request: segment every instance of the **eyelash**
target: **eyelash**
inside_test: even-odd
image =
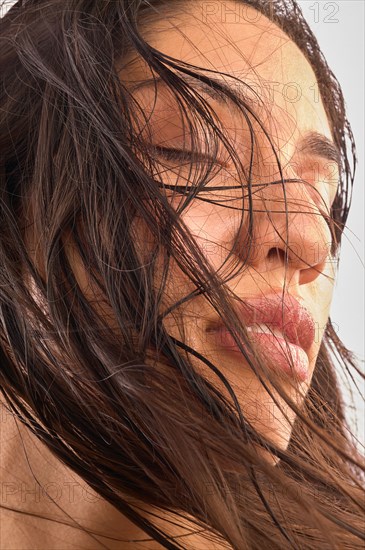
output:
[[[193,153],[190,151],[177,148],[158,146],[154,146],[154,148],[157,152],[158,156],[163,157],[167,160],[172,161],[178,161],[185,160],[191,163],[192,161]],[[204,152],[196,155],[197,159],[193,162],[198,163],[198,158],[203,161],[209,161],[213,164],[219,165],[224,168],[228,166],[226,163],[218,159],[214,159],[211,155],[205,155]],[[332,212],[333,205],[331,204],[330,208]]]
[[[194,155],[191,151],[185,151],[181,149],[176,148],[172,148],[160,146],[154,146],[155,150],[157,150],[158,155],[163,157],[167,160],[174,160],[178,161],[185,160],[191,162]],[[195,154],[196,159],[193,163],[197,163],[199,160],[205,162],[209,161],[213,164],[218,164],[224,167],[226,166],[226,163],[203,153]]]

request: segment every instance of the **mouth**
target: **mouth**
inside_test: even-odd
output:
[[[277,370],[303,381],[307,380],[309,373],[309,360],[308,353],[315,339],[315,322],[306,308],[302,306],[299,300],[292,295],[270,294],[265,296],[247,299],[234,307],[237,316],[242,322],[247,330],[249,340],[256,345],[263,356],[267,361],[268,365]],[[242,354],[232,334],[220,319],[207,328],[207,332],[212,334],[217,344],[226,351]]]

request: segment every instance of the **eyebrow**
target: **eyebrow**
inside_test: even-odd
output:
[[[299,153],[306,155],[311,155],[319,157],[335,162],[340,170],[342,162],[341,161],[341,155],[339,150],[332,140],[321,134],[317,132],[309,132],[299,141],[298,148]]]
[[[335,162],[340,172],[341,170],[342,161],[340,151],[333,141],[318,132],[310,131],[299,140],[297,147],[297,151],[302,154],[310,156],[315,156]],[[183,80],[192,85],[192,87],[202,91],[222,105],[227,105],[227,99],[220,90],[216,90],[212,88],[204,81],[186,74]],[[129,91],[132,92],[160,83],[165,85],[165,81],[159,76],[142,80],[130,88]],[[208,76],[209,80],[219,87],[223,86],[227,88],[227,83],[222,79]],[[253,111],[255,102],[242,92],[241,88],[238,95],[246,101]],[[257,108],[257,103],[255,106]]]

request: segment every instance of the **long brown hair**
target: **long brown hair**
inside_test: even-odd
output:
[[[3,84],[1,90],[0,323],[0,388],[8,407],[65,464],[85,480],[99,494],[165,548],[184,548],[183,543],[139,512],[138,502],[153,508],[156,513],[172,512],[177,519],[187,518],[206,530],[207,548],[212,540],[224,542],[237,549],[288,548],[363,548],[363,463],[348,429],[333,359],[335,355],[349,374],[358,369],[351,353],[345,350],[329,320],[303,409],[289,403],[298,415],[287,451],[279,449],[258,433],[244,415],[229,383],[217,366],[165,330],[162,296],[171,257],[196,287],[196,292],[184,297],[185,303],[202,293],[247,349],[247,334],[237,322],[224,282],[213,272],[167,199],[162,181],[152,177],[153,151],[138,133],[138,106],[118,75],[117,65],[129,51],[136,52],[163,79],[179,105],[226,147],[239,169],[240,160],[215,124],[204,99],[192,94],[184,75],[194,75],[236,104],[249,120],[261,121],[231,89],[220,87],[193,66],[167,56],[151,47],[143,37],[143,23],[185,2],[114,0],[90,2],[85,0],[19,1],[0,21]],[[342,92],[295,0],[242,0],[278,24],[299,47],[313,67],[341,161],[341,178],[329,220],[333,234],[332,255],[337,258],[349,208],[356,161],[354,139],[346,116]],[[66,236],[71,239],[98,295],[113,309],[113,326],[83,293],[64,245]],[[132,225],[137,215],[146,223],[156,242],[148,260],[142,262]],[[199,194],[214,167],[205,164],[191,174],[191,193],[185,196],[186,205]],[[250,175],[241,174],[250,207],[243,213],[252,219]],[[259,445],[281,460],[275,467],[254,450]],[[194,367],[191,357],[212,369],[209,381]],[[250,355],[246,360],[258,375],[266,367]],[[164,272],[156,286],[157,251],[163,258]],[[222,382],[231,400],[220,392],[213,380]],[[197,123],[191,122],[190,134],[197,135]]]

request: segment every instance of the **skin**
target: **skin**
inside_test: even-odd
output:
[[[262,104],[256,99],[255,108],[269,132],[281,162],[284,178],[303,178],[308,184],[286,184],[288,215],[285,211],[282,185],[270,186],[254,195],[254,252],[248,260],[245,270],[229,280],[227,287],[240,299],[285,292],[298,298],[314,319],[316,328],[315,342],[308,351],[309,375],[306,381],[282,380],[282,388],[298,405],[302,403],[311,381],[320,345],[328,318],[332,295],[334,271],[329,253],[331,238],[330,230],[319,210],[328,210],[335,196],[338,178],[336,163],[300,149],[300,140],[310,132],[316,132],[332,141],[331,131],[322,102],[314,93],[315,74],[298,47],[275,25],[254,10],[246,9],[246,16],[239,21],[227,17],[225,22],[221,12],[203,18],[205,3],[195,2],[187,10],[164,22],[149,26],[145,36],[152,46],[166,54],[206,69],[221,71],[250,84],[263,100]],[[202,296],[191,300],[179,309],[187,343],[220,367],[238,396],[242,409],[257,430],[284,450],[288,445],[296,414],[281,400],[276,404],[242,356],[234,355],[218,344],[207,328],[218,316]],[[225,199],[229,195],[234,210],[196,200],[181,212],[181,217],[215,271],[227,274],[227,267],[221,267],[236,238],[239,244],[234,249],[233,260],[243,263],[245,225],[239,232],[242,205],[241,190],[224,192]],[[169,147],[182,147],[182,121],[176,101],[163,85],[158,86],[156,96],[153,84],[133,93],[149,121],[152,143]],[[244,164],[249,160],[249,132],[245,118],[230,106],[222,106],[202,93],[214,108],[223,129],[239,151]],[[274,154],[262,130],[255,123],[254,128],[259,146],[254,161],[254,176],[264,183],[281,179]],[[172,262],[165,294],[166,308],[195,289],[176,264]],[[121,78],[132,86],[152,76],[150,69],[137,57],[130,56],[122,65]],[[188,169],[181,169],[175,161],[160,160],[156,173],[169,185],[186,184]],[[217,159],[224,162],[224,168],[212,181],[211,186],[233,181],[238,176],[225,150],[221,150]],[[178,321],[171,315],[165,318],[165,325],[173,336],[181,339]],[[141,220],[136,220],[135,229],[144,245],[151,239]],[[228,395],[206,366],[192,359],[198,369]],[[284,262],[285,239],[289,245],[289,267]],[[181,199],[167,192],[173,206],[178,207]],[[228,2],[226,11],[237,9],[237,4]],[[248,99],[255,100],[252,91]],[[273,211],[269,216],[264,209]],[[286,219],[290,228],[286,232]]]
[[[331,131],[322,102],[314,93],[315,75],[303,54],[276,25],[246,6],[241,19],[223,18],[220,11],[203,19],[204,2],[194,0],[187,9],[149,25],[145,35],[151,45],[164,53],[207,69],[222,71],[252,84],[263,96],[264,104],[259,113],[273,139],[286,178],[301,177],[312,183],[328,207],[336,194],[336,178],[328,160],[301,152],[298,143],[308,131],[317,132],[332,140]],[[299,297],[316,322],[316,339],[308,352],[309,376],[306,382],[283,381],[283,388],[298,404],[302,403],[311,381],[320,345],[329,314],[333,287],[333,265],[328,254],[331,236],[323,217],[319,215],[319,199],[310,186],[290,184],[287,188],[289,235],[286,235],[286,216],[283,207],[269,217],[265,212],[255,212],[255,254],[248,260],[246,268],[226,284],[241,299],[282,290]],[[217,319],[217,314],[203,297],[198,297],[179,309],[187,343],[213,361],[228,379],[236,393],[243,411],[258,431],[283,449],[288,446],[295,414],[279,399],[280,408],[268,394],[242,357],[234,357],[220,346],[206,330],[210,322]],[[238,192],[229,191],[237,211],[198,201],[182,212],[181,217],[214,269],[219,270],[228,252],[237,238],[239,242],[234,251],[234,260],[243,262],[242,249],[238,245],[244,241],[244,230],[239,231],[242,201]],[[149,538],[105,502],[89,502],[84,499],[63,506],[84,525],[104,525],[114,537]],[[134,94],[147,114],[151,114],[150,122],[154,139],[167,140],[172,147],[181,127],[176,106],[165,90],[159,88],[156,105],[152,108],[155,98],[152,88]],[[209,99],[227,133],[247,162],[247,155],[244,145],[248,138],[247,126],[241,116]],[[70,239],[65,235],[65,245],[78,282],[87,297],[98,303],[108,323],[112,323],[112,312],[92,286]],[[253,174],[264,182],[278,180],[273,153],[256,125],[259,147]],[[174,303],[195,288],[173,262],[166,290],[164,306]],[[152,75],[138,57],[131,56],[121,64],[120,76],[124,82],[131,85]],[[278,200],[284,199],[281,186],[271,186],[255,195],[254,210],[275,209]],[[289,265],[285,270],[282,252],[285,248],[276,231],[300,254],[291,255]],[[197,535],[184,538],[185,548],[204,549],[207,543]],[[151,237],[139,219],[135,221],[135,229],[143,244],[142,253]],[[32,544],[44,548],[45,533],[34,526],[31,531]],[[164,181],[174,184],[179,176],[173,162],[167,170],[165,160]],[[90,538],[74,533],[72,547],[93,547]],[[164,319],[168,330],[174,337],[181,337],[178,324],[173,316]],[[228,163],[214,185],[234,177],[234,167]],[[159,548],[158,543],[123,543],[123,548]],[[56,524],[53,536],[60,540],[70,540],[65,528]],[[295,83],[301,94],[297,102],[292,100],[295,89],[283,91],[288,83]],[[196,362],[196,367],[223,390],[207,368]],[[70,472],[62,467],[59,471],[60,485],[70,478]],[[7,524],[9,540],[15,545],[12,523],[10,519]],[[49,480],[58,480],[53,466],[49,471]],[[105,540],[108,547],[119,548],[121,543]],[[226,7],[237,11],[237,3],[227,1]],[[42,467],[43,483],[47,483],[47,471]],[[179,201],[171,197],[172,204],[177,207]]]

